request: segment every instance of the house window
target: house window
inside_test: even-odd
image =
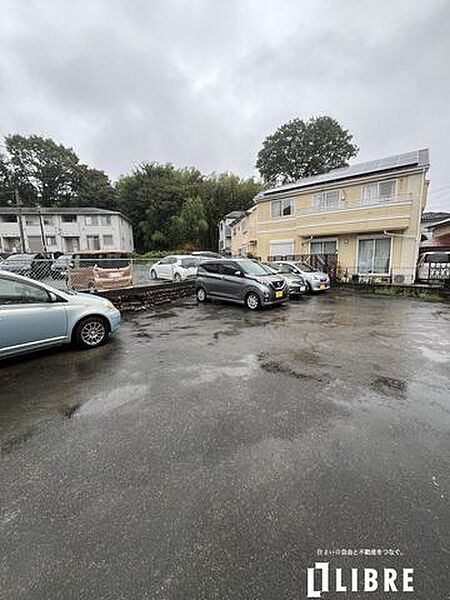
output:
[[[358,245],[358,273],[363,274],[367,274],[388,275],[390,270],[391,238],[371,238],[369,239],[360,239]]]
[[[103,235],[103,244],[105,247],[109,246],[109,247],[113,246],[114,242],[113,241],[113,236],[111,235]]]
[[[246,218],[242,220],[241,229],[242,227],[242,233],[245,234],[247,233],[248,229],[248,225],[247,218]]]
[[[71,236],[73,237],[64,237],[63,240],[64,244],[64,248],[66,252],[74,252],[79,250],[80,246],[80,241],[79,237],[75,236]]]
[[[93,236],[88,235],[87,238],[87,246],[88,250],[100,250],[100,240],[99,236]]]
[[[103,226],[107,226],[111,225],[111,216],[109,215],[103,215],[100,217],[101,223]]]
[[[15,223],[17,223],[17,216],[14,214],[5,214],[1,216],[0,217],[0,222]]]
[[[26,216],[25,217],[25,222],[27,226],[34,226],[39,225],[39,217],[37,216],[32,216],[28,215]]]
[[[98,224],[98,217],[95,215],[87,215],[89,216],[85,216],[85,224],[88,226],[97,226]]]
[[[293,199],[286,198],[288,199],[278,200],[272,201],[271,206],[271,213],[272,219],[284,217],[288,216],[293,215],[294,209],[294,204]]]
[[[280,257],[289,256],[293,255],[294,251],[294,243],[291,239],[286,241],[276,241],[270,242],[270,255]]]
[[[315,240],[310,243],[310,254],[322,254],[337,253],[337,240]]]
[[[14,237],[6,237],[4,238],[3,239],[3,247],[5,252],[17,252],[21,247],[21,242],[20,238]]]
[[[61,218],[62,223],[76,223],[77,221],[77,216],[75,215],[62,215]]]
[[[314,195],[313,199],[314,207],[317,211],[322,211],[333,210],[339,208],[340,190],[333,190],[329,191],[325,191]]]
[[[362,188],[362,204],[370,204],[379,202],[383,202],[391,200],[395,197],[396,189],[396,180],[388,180],[386,181],[376,182],[364,185]]]
[[[54,236],[47,236],[46,239],[46,244],[49,246],[55,246],[56,244],[56,237]]]

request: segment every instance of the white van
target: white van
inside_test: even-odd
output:
[[[424,282],[430,281],[435,282],[450,281],[450,250],[437,251],[425,251],[419,258],[417,269],[417,281]]]

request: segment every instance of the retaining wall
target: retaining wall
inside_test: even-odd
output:
[[[193,295],[195,290],[195,281],[187,281],[189,282],[171,283],[166,283],[138,286],[127,288],[97,292],[97,294],[109,299],[122,311],[136,311],[148,309],[159,305],[181,299]]]

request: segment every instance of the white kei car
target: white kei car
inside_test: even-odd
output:
[[[196,276],[198,265],[206,259],[200,257],[189,255],[170,255],[160,260],[153,264],[150,270],[150,276],[152,280],[160,279],[164,279],[177,282],[178,281],[182,281]]]

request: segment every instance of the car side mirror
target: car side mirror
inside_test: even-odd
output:
[[[50,300],[51,303],[55,303],[59,301],[59,297],[53,292],[49,292],[49,296]]]
[[[235,276],[239,277],[243,277],[243,275],[242,271],[238,270],[237,269],[234,273]]]

